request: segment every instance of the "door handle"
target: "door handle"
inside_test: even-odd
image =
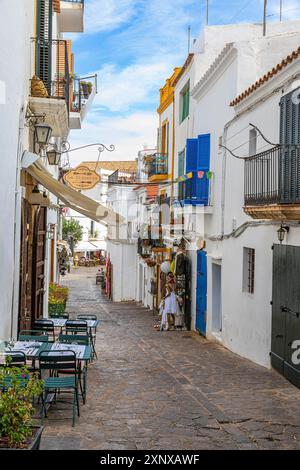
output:
[[[276,335],[276,338],[282,338],[285,336],[283,334],[280,334]]]

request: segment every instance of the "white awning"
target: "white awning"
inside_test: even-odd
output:
[[[93,200],[56,180],[43,164],[40,157],[36,162],[26,168],[26,170],[34,179],[62,201],[66,206],[87,217],[88,218],[106,226],[109,225],[115,225],[124,221],[124,218],[110,209]]]
[[[107,248],[107,243],[104,241],[92,240],[94,241],[81,241],[76,244],[75,251],[78,252],[91,252],[95,251],[106,250]]]

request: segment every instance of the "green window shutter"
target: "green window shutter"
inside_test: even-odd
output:
[[[48,92],[51,96],[51,82],[52,72],[51,68],[52,58],[52,17],[53,11],[52,0],[38,0],[37,11],[37,24],[36,65],[36,74],[45,84],[48,90]]]
[[[184,92],[182,96],[182,111],[181,122],[183,122],[189,114],[189,109],[190,93],[189,86]]]

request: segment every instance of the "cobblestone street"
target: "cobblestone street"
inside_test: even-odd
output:
[[[89,368],[87,404],[81,407],[81,417],[77,420],[75,429],[71,425],[71,406],[62,413],[51,408],[42,440],[42,449],[112,449],[116,450],[157,449],[300,449],[300,391],[275,372],[267,370],[239,357],[191,332],[157,332],[153,327],[157,320],[152,312],[132,303],[117,304],[106,301],[95,284],[96,268],[81,268],[66,276],[64,283],[72,289],[67,310],[72,318],[78,313],[96,313],[101,321],[97,335],[97,358]]]

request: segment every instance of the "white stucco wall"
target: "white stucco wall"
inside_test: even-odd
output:
[[[219,139],[224,133],[224,125],[235,117],[236,112],[241,112],[247,103],[235,109],[228,106],[230,101],[251,84],[250,78],[257,79],[279,62],[296,47],[300,39],[299,32],[295,33],[295,24],[289,28],[294,33],[282,35],[278,38],[262,38],[248,42],[244,41],[234,43],[235,55],[232,53],[223,67],[214,72],[214,79],[207,83],[197,95],[190,118],[194,123],[193,138],[200,134],[211,133],[211,169],[214,173],[212,199],[213,209],[211,214],[205,215],[205,234],[208,264],[207,319],[207,334],[208,338],[220,341],[231,350],[260,364],[268,367],[270,363],[269,356],[271,337],[271,311],[270,302],[272,295],[272,255],[271,246],[278,241],[276,232],[279,226],[250,228],[238,238],[221,241],[211,241],[213,237],[231,233],[234,226],[239,226],[246,221],[252,220],[243,212],[244,192],[244,163],[227,154],[225,167],[224,152],[219,149]],[[249,122],[256,124],[271,141],[278,142],[279,128],[279,101],[281,94],[280,90],[276,95],[243,115],[231,124],[224,144],[242,156],[249,152]],[[214,331],[212,319],[214,288],[212,276],[212,268],[213,262],[222,266],[222,290],[221,294],[222,312],[222,332]],[[255,291],[254,295],[245,294],[242,289],[243,247],[255,248],[256,252]],[[197,253],[195,247],[189,253],[193,268],[192,277],[192,325],[195,325],[196,311],[196,285]],[[291,229],[288,239],[288,243],[299,244],[299,233],[297,238],[296,229]],[[247,104],[253,106],[264,92],[258,91]],[[223,173],[226,169],[225,199],[222,203],[223,183]],[[293,75],[300,67],[295,63],[286,74]],[[258,152],[269,147],[260,139],[258,143]],[[184,140],[179,132],[179,139],[176,134],[177,145]],[[193,62],[196,70],[198,58]],[[284,93],[288,92],[291,88],[285,88]],[[221,210],[224,202],[225,212]]]
[[[13,293],[18,293],[19,259],[18,249],[14,251],[20,244],[20,192],[17,196],[17,214],[15,203],[15,190],[21,190],[16,184],[18,162],[22,153],[22,148],[28,148],[26,131],[20,132],[20,143],[19,141],[19,127],[24,125],[24,120],[20,118],[22,108],[28,97],[29,81],[31,77],[30,60],[30,50],[31,44],[30,39],[33,35],[34,2],[30,0],[11,0],[1,2],[0,37],[0,76],[1,90],[5,92],[0,98],[1,157],[0,162],[0,198],[1,202],[0,223],[0,339],[8,338],[11,334],[16,334],[17,318],[18,312],[16,295],[14,313],[13,332],[11,332],[11,319],[13,304]],[[13,40],[8,41],[12,36],[13,29]]]

